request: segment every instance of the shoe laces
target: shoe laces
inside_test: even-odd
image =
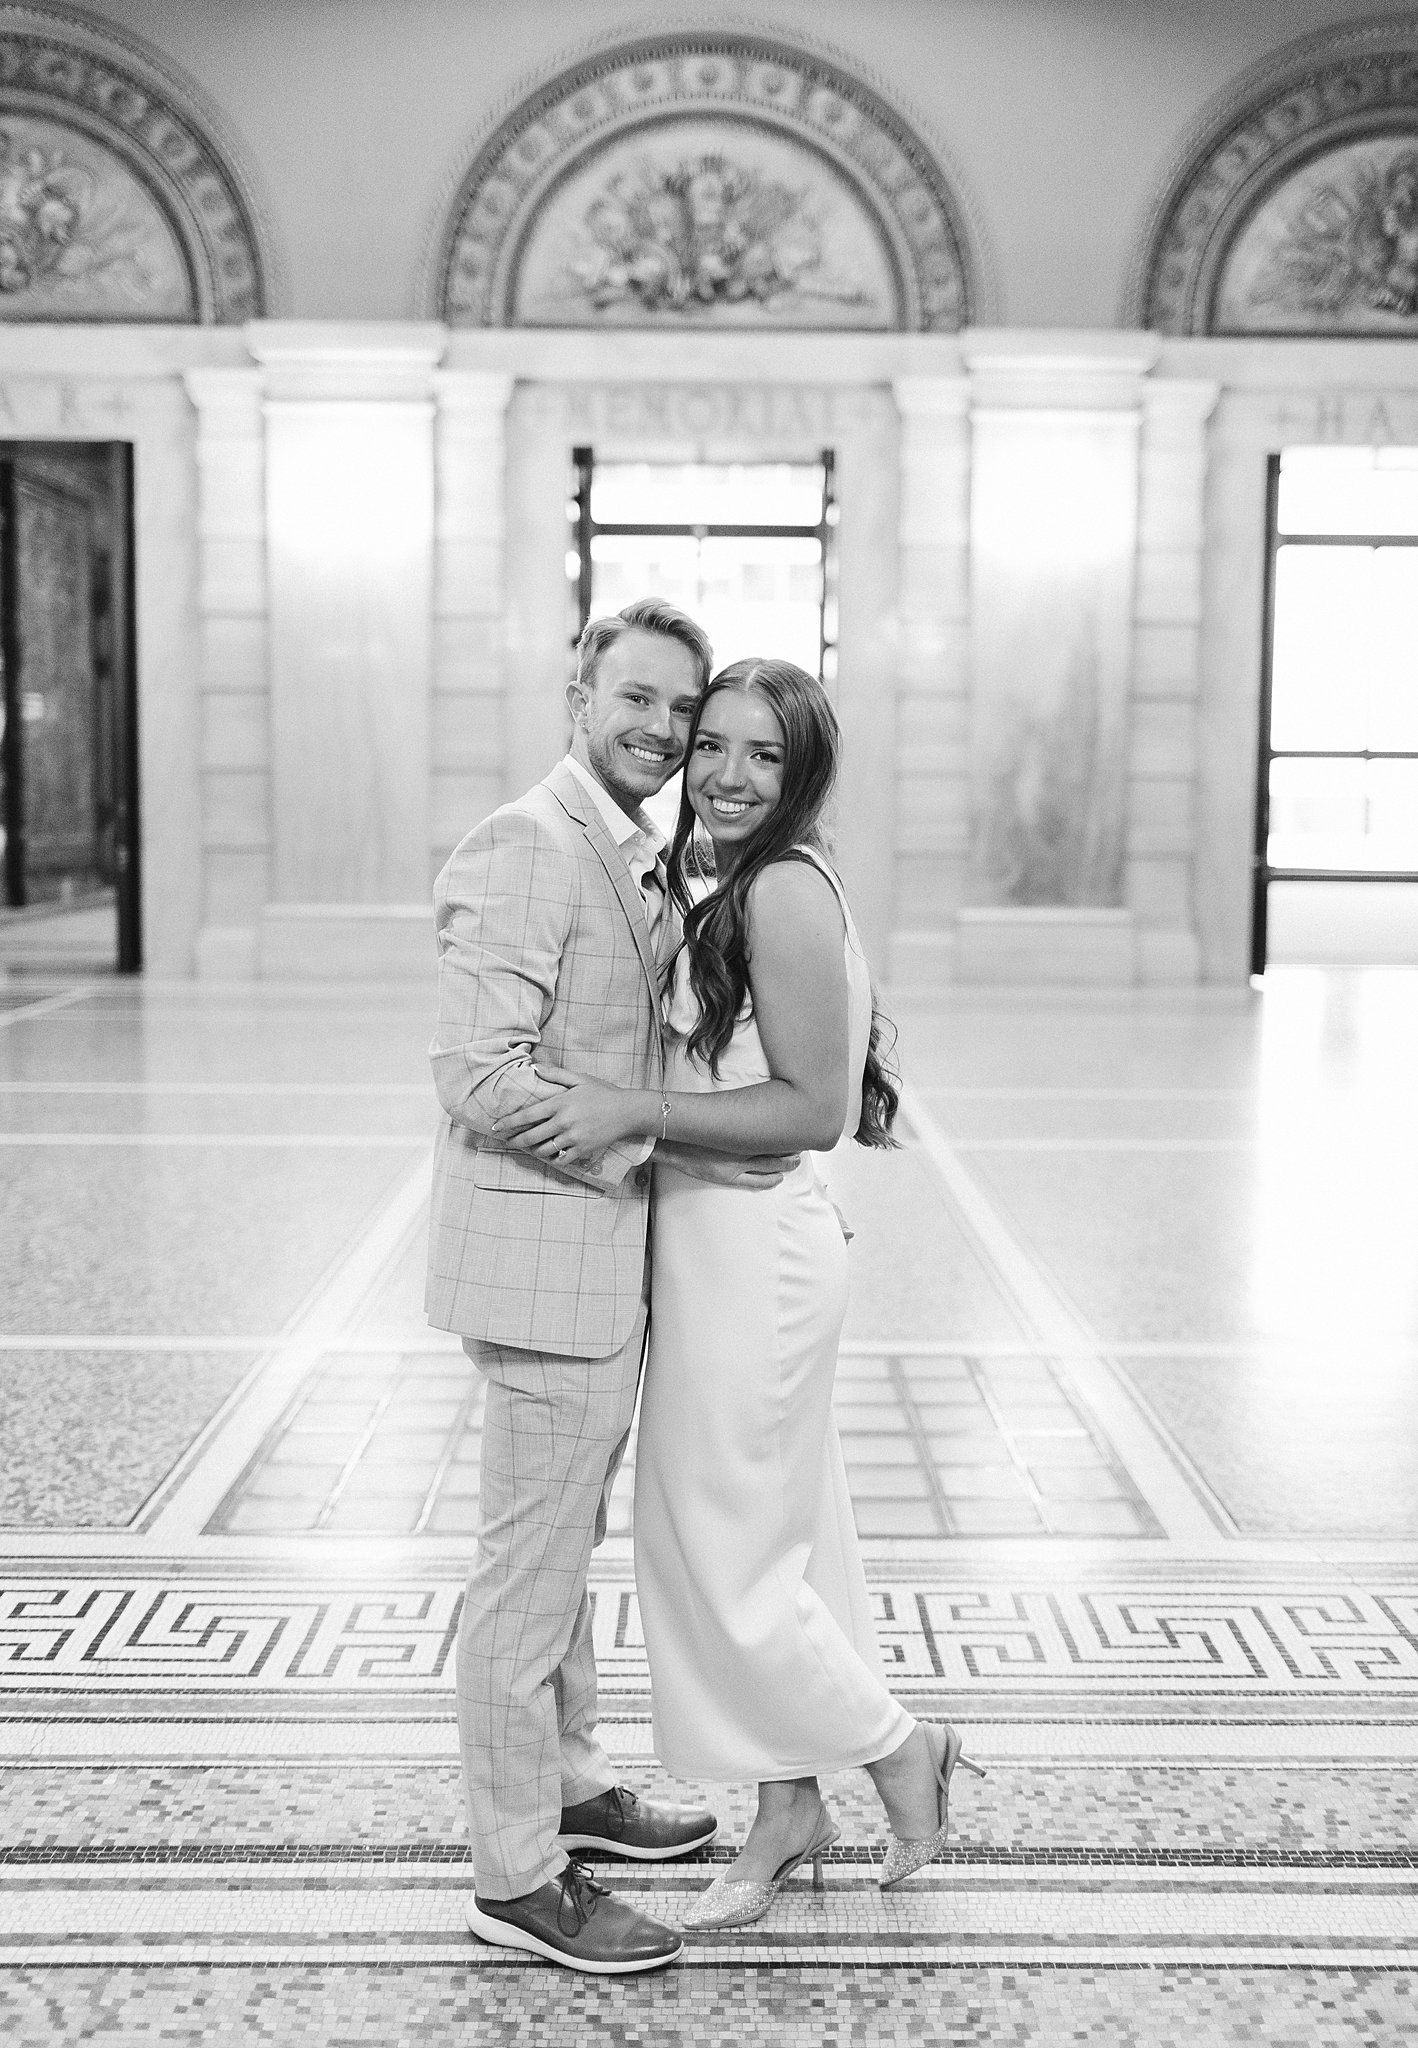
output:
[[[638,1804],[637,1796],[626,1788],[617,1785],[609,1788],[609,1796],[612,1804],[617,1831],[623,1833],[628,1816]]]
[[[573,1857],[562,1874],[561,1885],[562,1896],[558,1911],[558,1925],[561,1932],[571,1937],[580,1933],[594,1913],[599,1898],[609,1896],[609,1888],[601,1885],[593,1878],[588,1867]]]
[[[611,1811],[607,1817],[609,1821],[609,1832],[619,1836],[625,1834],[625,1825],[639,1804],[635,1794],[623,1786],[611,1786],[607,1792],[607,1797],[611,1802]]]

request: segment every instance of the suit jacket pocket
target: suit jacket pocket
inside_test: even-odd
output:
[[[534,1157],[519,1152],[478,1147],[473,1155],[472,1178],[474,1186],[509,1194],[513,1193],[584,1198],[596,1191],[551,1170]]]

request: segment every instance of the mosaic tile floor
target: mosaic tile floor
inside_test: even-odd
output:
[[[1418,2021],[1418,1396],[1418,976],[1277,974],[1265,996],[971,997],[901,1016],[910,1098],[906,1149],[852,1161],[837,1191],[859,1232],[837,1407],[885,1659],[911,1709],[963,1721],[991,1776],[958,1791],[950,1853],[899,1894],[875,1889],[883,1824],[861,1773],[827,1786],[843,1829],[820,1896],[795,1883],[762,1926],[690,1945],[679,1970],[650,1982],[598,1985],[476,1946],[459,1918],[468,1878],[451,1701],[451,1645],[476,1503],[479,1397],[458,1350],[419,1314],[429,1132],[425,1003],[402,992],[272,988],[230,992],[0,975],[0,2019],[7,2042],[275,2040],[650,2042],[1289,2044],[1398,2044]],[[671,1790],[653,1755],[634,1587],[628,1470],[594,1574],[606,1736],[630,1784]],[[717,1787],[722,1840],[692,1863],[614,1876],[670,1918],[732,1853],[752,1797]]]

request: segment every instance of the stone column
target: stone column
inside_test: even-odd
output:
[[[270,892],[270,770],[268,653],[267,644],[262,373],[254,369],[199,369],[187,371],[184,382],[198,414],[198,601],[201,625],[200,736],[202,907],[194,960],[199,978],[246,979],[257,974],[260,918]]]
[[[1214,381],[1149,380],[1144,388],[1134,656],[1135,678],[1128,765],[1125,896],[1136,923],[1138,976],[1142,981],[1194,981],[1200,970],[1193,897],[1200,624],[1207,424],[1220,392]]]
[[[504,791],[509,797],[518,795],[546,775],[569,743],[570,723],[564,692],[573,670],[572,642],[577,618],[567,576],[566,553],[573,537],[565,512],[571,482],[571,431],[566,389],[562,385],[518,384],[507,414],[505,693]]]
[[[267,573],[269,597],[272,766],[272,899],[262,916],[260,970],[266,976],[381,978],[431,968],[433,952],[427,901],[434,545],[433,370],[447,339],[441,327],[362,324],[346,329],[258,322],[247,336],[265,372]]]
[[[1150,338],[1058,337],[978,336],[964,345],[973,380],[971,526],[972,811],[967,904],[959,914],[955,970],[960,979],[1130,981],[1135,972],[1132,915],[1123,901],[1128,708],[1131,689],[1142,381],[1157,352]]]
[[[436,531],[431,748],[431,865],[435,873],[459,839],[503,800],[505,757],[503,683],[505,416],[513,380],[501,374],[459,370],[435,374]]]
[[[887,390],[839,391],[835,401],[836,478],[839,507],[837,570],[839,625],[835,700],[842,731],[843,755],[835,824],[836,852],[865,949],[877,974],[886,975],[894,916],[894,860],[896,777],[896,655],[894,625],[897,600],[897,568],[893,538],[897,525],[896,415]]]
[[[957,911],[962,900],[969,796],[969,705],[967,668],[969,525],[969,385],[961,376],[897,378],[894,389],[900,421],[899,573],[897,672],[895,922],[890,959],[891,980],[905,985],[937,985],[948,978]]]

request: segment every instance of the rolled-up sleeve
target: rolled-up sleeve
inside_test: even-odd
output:
[[[555,995],[561,956],[573,922],[577,889],[574,861],[533,818],[510,810],[493,816],[468,834],[450,857],[435,886],[434,906],[439,955],[438,1018],[430,1056],[439,1101],[452,1120],[486,1136],[495,1117],[510,1114],[553,1091],[537,1079],[532,1066]]]
[[[468,834],[451,855],[434,886],[434,912],[439,955],[438,1017],[429,1055],[439,1100],[452,1121],[483,1137],[492,1135],[492,1123],[558,1091],[535,1074],[534,1064],[555,998],[562,957],[575,922],[579,885],[576,861],[545,827],[523,812],[509,810],[494,814]],[[547,1171],[609,1192],[652,1149],[646,1145],[611,1148],[595,1171],[547,1167]]]

